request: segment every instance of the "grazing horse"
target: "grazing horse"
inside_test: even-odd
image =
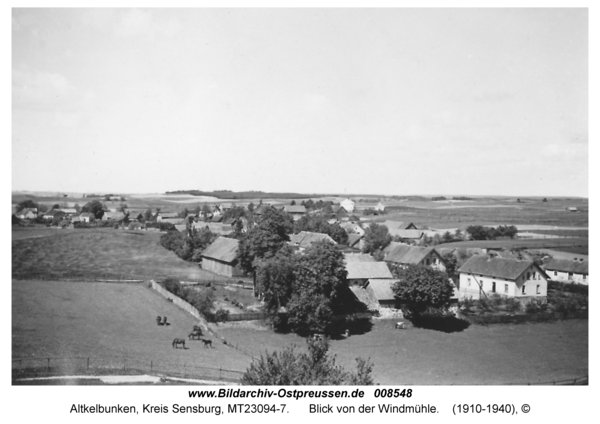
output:
[[[202,328],[200,326],[194,325],[193,328],[194,331],[197,331],[201,333],[202,332]]]
[[[157,316],[156,320],[157,324],[158,325],[160,326],[164,324],[161,321],[161,316]]]
[[[161,325],[169,325],[171,324],[167,323],[167,317],[165,316],[164,315],[163,320]]]
[[[193,330],[188,336],[188,337],[190,340],[195,338],[199,340],[200,340],[200,338],[203,334],[201,330]]]
[[[172,347],[174,348],[178,348],[179,345],[182,345],[183,349],[185,349],[185,340],[181,338],[175,338],[172,343]]]
[[[204,347],[205,347],[209,348],[208,347],[212,348],[212,341],[208,339],[199,339],[204,343]]]

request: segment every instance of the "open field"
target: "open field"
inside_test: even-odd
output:
[[[194,318],[143,284],[58,282],[54,281],[12,281],[12,358],[53,357],[92,357],[92,366],[98,363],[114,368],[122,367],[125,357],[131,367],[137,364],[143,371],[149,371],[150,360],[156,368],[180,374],[183,364],[190,369],[194,367],[222,368],[230,370],[244,371],[252,359],[235,350],[218,343],[209,334],[204,337],[213,340],[214,349],[203,348],[200,341],[188,341],[187,336],[196,322]],[[175,337],[185,338],[187,349],[173,349],[172,342]],[[168,316],[169,326],[156,326],[156,315]]]
[[[473,247],[499,249],[550,249],[578,253],[583,254],[587,254],[588,248],[588,238],[551,238],[547,239],[523,239],[501,240],[474,240],[440,244],[436,246],[440,248],[455,247]]]
[[[580,320],[512,325],[471,326],[462,332],[450,333],[414,328],[403,330],[393,329],[397,320],[375,320],[371,331],[345,339],[332,341],[330,353],[337,355],[337,363],[349,369],[355,367],[355,357],[370,358],[374,364],[373,377],[377,383],[394,385],[398,384],[421,385],[488,384],[492,385],[540,383],[586,376],[588,372],[588,320]],[[238,343],[253,351],[273,351],[294,344],[304,350],[305,340],[294,334],[277,334],[247,323],[218,324],[219,330],[227,339]]]
[[[42,227],[38,229],[43,237],[34,238],[35,231],[25,233],[31,236],[26,238],[17,236],[12,242],[12,272],[14,276],[23,275],[42,275],[46,277],[79,276],[90,278],[108,277],[112,278],[121,277],[135,279],[157,279],[171,276],[186,280],[221,280],[226,279],[201,269],[198,265],[184,261],[171,252],[163,248],[159,243],[160,233],[116,230],[111,228],[96,229],[52,230]],[[18,228],[13,234],[26,234]]]
[[[150,361],[165,372],[181,373],[182,366],[190,373],[196,367],[218,368],[245,371],[252,358],[221,344],[215,344],[215,349],[205,349],[196,341],[186,341],[187,349],[173,349],[170,342],[176,337],[186,337],[196,320],[142,284],[13,281],[12,300],[12,358],[49,357],[73,357],[114,358],[113,368],[118,368],[125,358],[146,372]],[[375,365],[373,375],[379,384],[482,384],[537,383],[586,376],[588,372],[588,320],[512,325],[471,326],[462,332],[446,333],[423,329],[394,330],[395,320],[375,320],[372,329],[366,333],[331,342],[331,352],[337,356],[338,363],[348,368],[354,368],[354,357],[370,358]],[[210,326],[232,343],[255,355],[293,345],[305,349],[305,340],[294,334],[277,334],[255,322],[236,322]],[[158,327],[155,322],[156,315],[167,315],[171,326]]]

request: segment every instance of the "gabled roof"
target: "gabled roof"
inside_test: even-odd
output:
[[[418,264],[432,252],[439,256],[439,255],[432,247],[420,247],[401,244],[395,244],[395,246],[388,251],[384,259],[387,262],[392,262],[406,265],[413,264]]]
[[[365,235],[357,234],[349,234],[348,237],[348,246],[352,247],[356,245],[364,236]]]
[[[337,244],[328,234],[318,233],[303,231],[299,233],[290,235],[290,245],[299,247],[304,248],[308,248],[312,243],[321,241],[326,240],[334,244]]]
[[[304,214],[307,212],[305,206],[299,205],[287,205],[283,208],[285,212],[290,213],[300,213]]]
[[[548,270],[556,271],[569,272],[579,274],[588,274],[589,268],[589,264],[587,260],[582,262],[573,260],[561,259],[551,259],[549,262],[543,265],[543,269]]]
[[[394,293],[392,289],[393,285],[398,282],[398,280],[390,279],[369,279],[366,287],[370,287],[375,297],[378,301],[387,300],[387,301],[396,299]]]
[[[76,214],[77,212],[78,211],[74,208],[60,208],[59,210],[67,214]]]
[[[209,246],[205,250],[202,255],[204,257],[230,263],[235,261],[237,254],[239,244],[238,240],[224,237],[219,237]]]
[[[346,269],[348,273],[347,279],[369,279],[374,278],[385,279],[389,279],[393,278],[392,274],[387,266],[384,262],[367,262],[351,261],[346,263]]]
[[[397,236],[403,239],[419,239],[423,237],[424,232],[420,230],[408,229],[410,230],[404,229],[391,229],[393,230],[389,230],[389,234],[393,236]]]
[[[458,272],[470,274],[475,274],[511,280],[515,280],[533,265],[536,268],[547,277],[544,271],[536,265],[533,261],[527,260],[520,260],[495,257],[491,258],[487,255],[477,255],[472,257],[459,268]]]
[[[159,212],[160,216],[164,219],[165,218],[178,218],[179,216],[180,215],[176,212]]]
[[[370,255],[362,253],[345,253],[344,256],[346,263],[353,262],[376,262],[374,258]]]
[[[82,213],[78,216],[81,218],[82,217],[94,217],[94,214],[92,213]]]

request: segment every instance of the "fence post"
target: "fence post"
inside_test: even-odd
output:
[[[49,373],[50,367],[50,358],[47,358],[47,370]]]
[[[90,359],[91,358],[87,357],[87,370],[89,370],[89,365]]]
[[[221,376],[222,368],[219,368],[219,380],[221,380]]]
[[[150,366],[150,370],[152,373],[153,369],[153,361],[151,361]]]
[[[126,368],[126,359],[124,356],[123,361],[124,366],[123,364],[123,370],[127,369]]]

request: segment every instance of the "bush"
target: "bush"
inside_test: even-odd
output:
[[[229,313],[229,311],[225,309],[221,308],[220,308],[216,311],[215,316],[215,321],[218,322],[224,322],[228,321]]]
[[[514,298],[506,298],[505,303],[505,307],[507,312],[513,313],[518,312],[522,309],[522,305],[521,303],[518,299]]]
[[[477,303],[476,301],[471,298],[473,297],[468,297],[463,299],[458,302],[459,309],[462,313],[469,314],[474,312],[474,309]]]
[[[168,291],[176,296],[181,297],[183,297],[184,288],[178,280],[174,278],[167,278],[159,282],[159,284],[165,288]]]
[[[197,309],[202,315],[207,316],[211,315],[214,307],[215,296],[212,290],[206,289],[193,289],[189,288],[185,290],[185,300]]]

